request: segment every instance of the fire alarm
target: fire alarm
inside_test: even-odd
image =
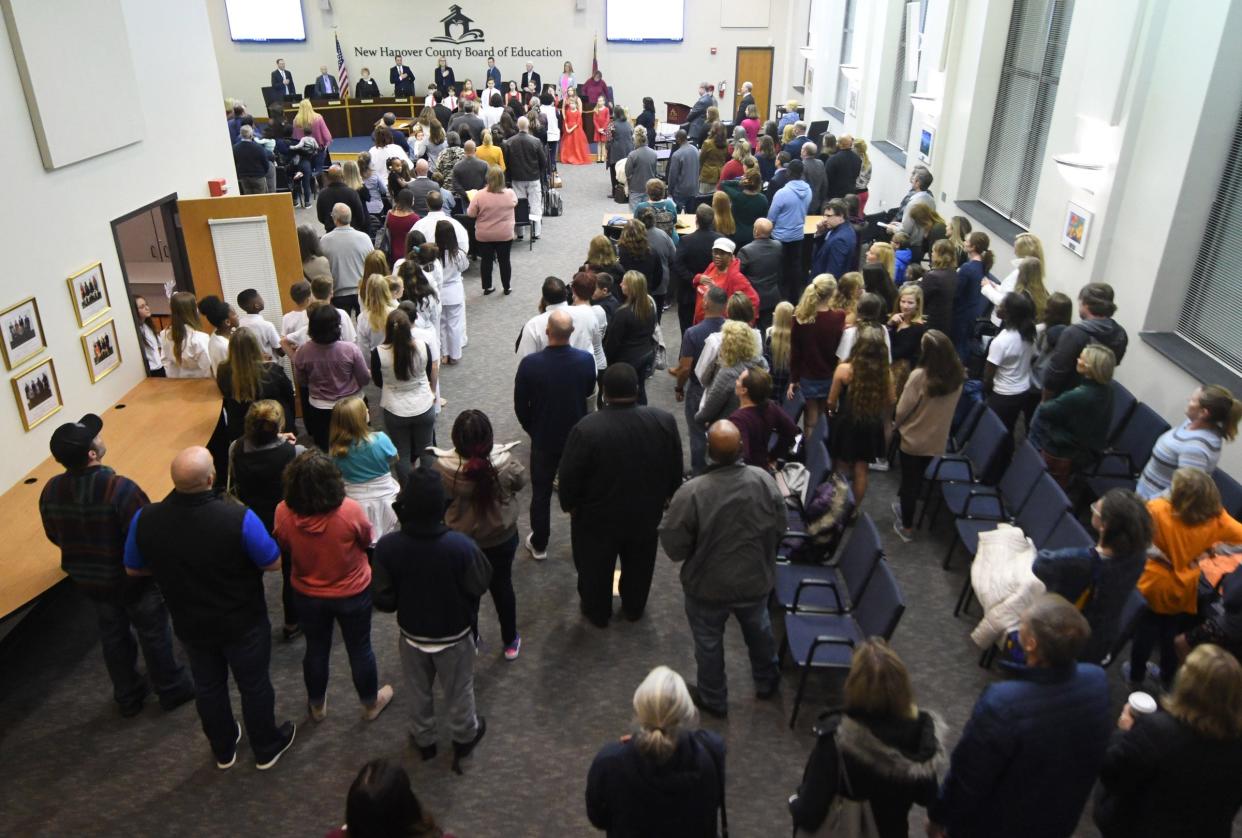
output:
[[[717,48],[715,47],[711,47],[710,50],[710,54],[712,55],[716,55],[717,53]]]

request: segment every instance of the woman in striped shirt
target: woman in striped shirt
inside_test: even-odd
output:
[[[1164,433],[1157,440],[1136,487],[1136,492],[1147,501],[1167,492],[1171,485],[1173,474],[1179,468],[1196,467],[1211,475],[1220,457],[1223,443],[1236,437],[1242,416],[1242,401],[1235,399],[1229,390],[1219,385],[1209,385],[1195,390],[1187,404],[1186,419],[1179,426]]]

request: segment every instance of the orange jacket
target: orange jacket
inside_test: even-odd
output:
[[[1197,588],[1200,572],[1197,560],[1206,551],[1219,542],[1235,543],[1242,542],[1242,524],[1222,509],[1216,517],[1190,527],[1178,518],[1169,499],[1162,497],[1148,501],[1148,509],[1153,521],[1153,545],[1161,550],[1169,563],[1149,558],[1137,586],[1153,612],[1167,615],[1183,613],[1193,614],[1197,612]]]
[[[755,315],[750,325],[754,326],[757,322],[760,304],[758,295],[740,268],[740,260],[734,257],[722,277],[713,261],[705,271],[695,276],[693,282],[695,289],[695,309],[693,322],[696,324],[702,321],[704,316],[703,309],[704,297],[710,284],[718,285],[726,292],[727,297],[738,291],[743,292],[751,301]]]

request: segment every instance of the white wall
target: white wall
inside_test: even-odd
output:
[[[773,103],[788,98],[783,79],[787,52],[803,42],[804,29],[786,36],[791,0],[770,0],[769,28],[721,28],[721,0],[686,0],[686,31],[683,43],[635,45],[606,42],[604,24],[605,0],[586,0],[584,11],[575,10],[575,0],[540,0],[529,4],[499,0],[475,0],[462,8],[485,33],[484,49],[513,47],[560,49],[563,57],[496,58],[505,80],[520,78],[526,60],[531,60],[545,82],[558,80],[564,59],[573,63],[579,82],[589,77],[593,36],[597,34],[600,69],[622,105],[640,109],[642,96],[652,96],[663,119],[665,100],[693,104],[698,82],[728,80],[730,103],[735,86],[735,62],[737,46],[774,46]],[[254,112],[261,113],[260,88],[269,84],[276,59],[283,56],[299,90],[326,64],[332,74],[337,73],[333,25],[337,28],[352,83],[358,80],[361,66],[368,66],[384,94],[392,94],[387,72],[394,62],[391,57],[354,57],[355,47],[403,49],[450,46],[429,43],[428,38],[443,31],[439,21],[450,4],[412,4],[404,0],[334,0],[332,12],[322,12],[318,2],[303,2],[307,31],[306,43],[261,44],[233,43],[230,38],[222,1],[211,0],[209,13],[224,94],[243,99]],[[486,58],[448,59],[458,79],[470,78],[478,84],[486,69]],[[420,95],[432,80],[435,58],[406,56],[405,63],[413,69]]]
[[[0,487],[7,487],[48,456],[47,441],[57,424],[108,408],[145,375],[109,221],[174,191],[183,197],[205,197],[209,178],[226,177],[235,190],[235,178],[205,7],[202,0],[123,0],[122,5],[138,83],[140,106],[135,113],[116,113],[113,118],[142,120],[144,140],[134,145],[51,172],[43,168],[6,32],[0,36],[0,84],[3,117],[0,121],[0,155],[5,161],[10,200],[4,221],[7,242],[5,271],[0,272],[0,308],[35,294],[50,346],[37,360],[53,357],[65,402],[64,409],[28,434],[23,430],[10,385],[0,395],[0,434],[6,455],[0,458]],[[65,281],[71,272],[101,259],[121,340],[122,367],[92,386],[79,343],[80,335]],[[91,88],[89,68],[82,68],[79,79],[83,95],[107,95]],[[83,123],[77,130],[90,131],[93,126]],[[45,79],[35,83],[57,84],[57,80]],[[53,41],[42,48],[58,50]]]

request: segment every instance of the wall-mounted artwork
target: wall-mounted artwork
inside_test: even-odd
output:
[[[29,431],[62,408],[63,402],[53,360],[50,358],[13,378],[12,385],[24,428]]]
[[[82,348],[92,383],[96,382],[120,366],[121,355],[115,320],[108,319],[93,330],[81,336]]]
[[[12,370],[42,352],[47,345],[36,299],[32,296],[0,312],[0,346],[7,369]]]
[[[70,277],[67,281],[79,326],[85,326],[110,310],[110,300],[101,263],[97,262]]]
[[[926,164],[931,164],[935,139],[935,128],[925,125],[920,128],[919,146],[919,150],[918,154],[920,161]]]
[[[1093,217],[1093,213],[1073,202],[1069,202],[1061,241],[1062,245],[1079,256],[1085,258],[1085,250]]]

